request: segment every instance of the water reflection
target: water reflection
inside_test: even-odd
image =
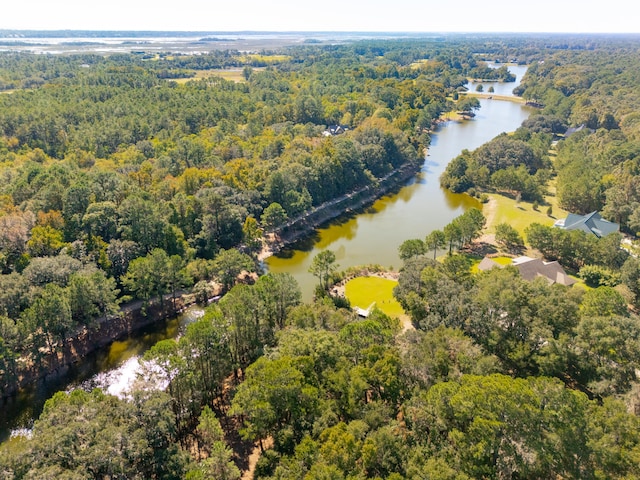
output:
[[[441,189],[443,197],[448,208],[456,211],[461,209],[465,211],[471,208],[475,208],[482,209],[482,205],[477,199],[465,194],[454,193],[446,189]]]
[[[0,442],[8,438],[12,430],[31,429],[34,419],[39,415],[46,400],[58,391],[64,390],[68,391],[79,388],[89,391],[95,388],[101,388],[115,395],[123,395],[135,379],[139,368],[138,360],[146,350],[161,340],[178,337],[188,325],[204,314],[201,308],[191,307],[176,318],[160,322],[145,328],[122,340],[116,340],[106,347],[88,356],[80,363],[71,365],[63,375],[40,382],[20,392],[15,396],[8,399],[0,407]]]
[[[469,90],[473,92],[477,90],[478,85],[482,85],[482,89],[484,93],[492,93],[503,96],[513,96],[513,89],[518,85],[519,85],[527,69],[526,65],[508,65],[509,71],[516,76],[515,82],[504,83],[498,82],[469,82],[467,86]],[[493,68],[498,68],[502,66],[502,64],[489,63],[489,66]],[[493,88],[494,92],[488,92],[491,87]]]
[[[441,229],[453,219],[471,207],[481,208],[481,203],[465,194],[454,194],[440,188],[439,178],[449,161],[461,153],[463,149],[473,150],[501,133],[515,130],[533,110],[515,102],[485,99],[480,99],[481,107],[476,117],[470,121],[458,122],[450,121],[442,124],[432,136],[432,141],[421,172],[396,192],[385,196],[375,202],[369,207],[346,218],[342,217],[316,230],[313,235],[264,262],[270,271],[291,273],[301,285],[304,300],[310,300],[317,281],[308,271],[313,257],[322,250],[329,249],[339,253],[338,266],[343,269],[351,266],[375,263],[387,267],[399,267],[401,263],[397,251],[402,241],[413,238],[423,238],[434,229]],[[515,67],[519,81],[527,67]],[[508,84],[511,91],[516,86],[517,82]]]

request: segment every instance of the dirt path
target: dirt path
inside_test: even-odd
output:
[[[244,471],[242,475],[241,480],[253,480],[257,463],[262,453],[259,443],[256,443],[251,453],[248,458],[248,469]],[[273,440],[270,436],[262,442],[264,450],[267,450],[273,446]]]
[[[274,246],[280,243],[280,242],[274,233],[265,234],[265,238],[263,240],[263,245],[260,251],[257,256],[258,261],[262,262],[263,261],[274,254]]]
[[[486,221],[485,226],[485,230],[493,229],[495,226],[494,224],[498,205],[497,201],[490,196],[488,202],[483,205],[482,212],[484,214]]]
[[[410,316],[406,314],[399,316],[399,320],[401,321],[402,327],[402,333],[404,333],[408,331],[409,330],[415,330],[415,328],[412,322],[411,321]]]
[[[484,243],[488,244],[495,245],[495,235],[492,233],[488,233],[489,231],[493,231],[495,227],[495,222],[496,214],[498,206],[498,202],[493,198],[489,197],[489,201],[483,205],[482,212],[486,220],[483,234],[475,241],[479,243]]]
[[[256,466],[261,454],[261,451],[259,445],[256,445],[251,453],[248,458],[248,470],[244,471],[242,475],[241,480],[253,480]]]

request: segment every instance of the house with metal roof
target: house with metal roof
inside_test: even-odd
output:
[[[349,130],[349,127],[346,125],[329,125],[325,131],[323,131],[323,136],[334,136],[342,134]]]
[[[583,130],[587,127],[584,123],[579,126],[575,127],[571,127],[567,129],[564,135],[565,138],[569,138],[570,136]]]
[[[595,235],[599,238],[619,231],[619,224],[603,219],[597,211],[591,213],[586,215],[569,214],[565,219],[561,219],[555,222],[553,226],[567,230],[581,230]]]

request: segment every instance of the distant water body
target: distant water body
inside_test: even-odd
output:
[[[244,51],[250,51],[304,44],[337,44],[369,39],[434,38],[441,38],[441,35],[408,33],[378,32],[193,32],[121,32],[63,31],[52,32],[34,31],[0,31],[0,51],[26,51],[36,53],[58,54],[73,53],[96,53],[101,54],[143,52],[168,52],[190,54],[202,54],[210,51],[230,49]]]

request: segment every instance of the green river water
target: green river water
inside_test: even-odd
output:
[[[501,133],[515,130],[534,110],[514,102],[487,99],[481,101],[481,107],[473,120],[443,123],[435,133],[421,172],[395,193],[383,197],[361,212],[335,221],[316,230],[314,234],[267,260],[266,265],[271,272],[290,272],[301,285],[305,302],[311,299],[316,280],[308,271],[313,256],[323,249],[334,250],[340,268],[373,263],[397,269],[401,264],[397,251],[399,245],[406,239],[423,238],[434,229],[440,229],[471,206],[481,207],[477,201],[467,195],[453,194],[440,188],[439,177],[448,163],[464,149],[473,150]],[[115,342],[84,360],[82,364],[73,366],[66,375],[53,381],[42,382],[10,399],[0,406],[0,441],[6,439],[11,431],[30,428],[34,418],[38,416],[46,399],[59,390],[99,387],[113,394],[122,395],[135,377],[138,370],[138,358],[149,348],[158,341],[176,336],[182,327],[203,313],[197,309],[192,309],[178,319],[162,322]],[[526,71],[526,67],[509,67],[518,78],[515,84],[493,84],[497,94],[508,95]]]
[[[311,300],[317,279],[307,272],[313,258],[321,250],[329,249],[335,252],[340,269],[357,265],[376,264],[397,269],[401,266],[397,248],[406,239],[423,238],[434,229],[441,229],[453,219],[470,207],[482,208],[477,200],[465,194],[454,194],[439,187],[439,178],[448,163],[464,149],[473,150],[501,133],[515,131],[534,109],[515,102],[481,98],[481,107],[473,119],[460,122],[451,121],[441,124],[432,137],[432,142],[420,173],[396,193],[383,197],[362,212],[352,216],[338,219],[318,229],[308,238],[294,244],[266,260],[266,267],[273,272],[289,272],[297,279],[303,291],[303,300]],[[493,85],[496,92],[508,96],[517,83]],[[524,66],[509,67],[519,80],[526,70]]]

